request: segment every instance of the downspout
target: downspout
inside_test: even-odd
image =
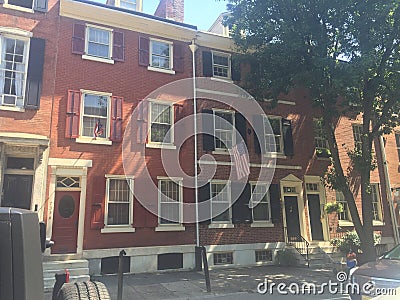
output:
[[[193,107],[194,127],[194,175],[195,197],[195,212],[196,234],[196,246],[198,247],[200,246],[199,233],[199,223],[198,190],[198,168],[197,159],[198,155],[197,142],[197,106],[196,83],[196,72],[195,53],[198,47],[195,43],[195,38],[189,46],[192,53],[193,83],[193,103],[194,109]]]

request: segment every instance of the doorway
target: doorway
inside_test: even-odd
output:
[[[78,230],[79,208],[80,191],[70,191],[56,191],[55,202],[52,240],[54,241],[54,245],[51,249],[52,254],[56,254],[77,253],[77,238]]]
[[[297,238],[301,236],[300,224],[299,219],[299,213],[297,200],[297,196],[286,196],[284,197],[285,207],[286,221],[287,231],[288,240],[290,241],[297,240]]]
[[[310,225],[312,240],[317,240],[322,241],[324,240],[322,223],[321,220],[321,213],[320,198],[318,194],[307,194],[308,206],[310,222]]]

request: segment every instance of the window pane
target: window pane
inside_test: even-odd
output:
[[[253,220],[256,221],[268,221],[269,219],[269,207],[268,203],[259,203],[253,210]]]
[[[228,56],[213,54],[213,75],[215,76],[228,77],[229,75],[229,56]]]
[[[122,202],[129,202],[129,196],[130,192],[129,185],[127,181],[128,180],[114,179],[110,179],[109,201]]]
[[[1,104],[6,105],[19,106],[23,106],[23,98],[25,83],[26,72],[25,55],[26,48],[25,45],[25,41],[9,38],[3,38],[1,48],[0,80],[0,93],[4,96],[0,96]]]
[[[180,194],[180,186],[175,182],[171,180],[159,180],[159,189],[160,197],[159,195],[160,203],[160,224],[180,224],[180,201],[181,203]]]
[[[88,53],[89,55],[98,56],[100,57],[109,58],[110,33],[109,31],[96,28],[89,27],[88,30],[89,31],[88,38]]]
[[[129,202],[128,204],[120,203],[110,203],[108,206],[108,211],[107,224],[110,225],[129,225]]]
[[[14,5],[26,8],[32,9],[33,7],[33,0],[8,0],[8,3]]]
[[[341,203],[343,208],[343,212],[339,213],[338,214],[338,218],[339,220],[343,220],[350,221],[349,215],[349,211],[347,202],[345,199],[344,194],[340,191],[336,191],[336,202]]]
[[[154,67],[162,68],[166,69],[170,69],[170,59],[171,53],[170,55],[171,48],[169,43],[165,43],[157,41],[151,41],[151,65]]]
[[[120,6],[121,8],[125,8],[133,10],[136,10],[136,1],[132,0],[120,0]]]

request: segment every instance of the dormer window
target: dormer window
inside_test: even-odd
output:
[[[106,4],[113,6],[130,10],[137,11],[142,11],[142,0],[107,0]]]

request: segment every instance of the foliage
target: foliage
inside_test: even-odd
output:
[[[343,212],[343,205],[341,203],[337,202],[330,202],[325,205],[325,212],[328,214],[336,213],[340,213]]]
[[[298,260],[293,252],[288,249],[284,249],[282,250],[278,250],[275,257],[275,260],[278,265],[285,266],[294,266],[298,264]]]
[[[336,246],[342,253],[346,254],[352,251],[353,251],[357,253],[363,252],[361,250],[361,243],[359,238],[356,232],[352,231],[347,233],[341,238],[337,238],[333,239],[330,241],[331,245]],[[374,235],[374,245],[379,244],[381,239],[381,235],[376,233]]]
[[[315,150],[316,152],[317,157],[323,158],[327,158],[331,157],[331,151],[329,149],[323,148],[318,148]]]
[[[230,13],[224,22],[229,26],[239,52],[243,53],[242,63],[250,70],[242,79],[242,85],[258,100],[270,99],[277,100],[278,96],[298,88],[306,88],[315,107],[320,108],[331,157],[332,164],[326,176],[327,181],[326,185],[341,190],[345,195],[353,222],[367,256],[372,256],[374,250],[372,246],[373,236],[372,214],[362,214],[362,220],[354,199],[351,186],[356,176],[360,177],[362,202],[362,210],[371,211],[372,205],[368,191],[370,183],[370,173],[376,166],[372,153],[373,140],[384,133],[390,133],[395,126],[399,125],[397,114],[400,109],[400,5],[399,0],[333,0],[329,1],[313,0],[229,0],[228,9]],[[353,167],[345,171],[342,167],[334,130],[342,116],[353,117],[359,114],[363,117],[360,135],[360,148],[356,151],[347,151]]]

